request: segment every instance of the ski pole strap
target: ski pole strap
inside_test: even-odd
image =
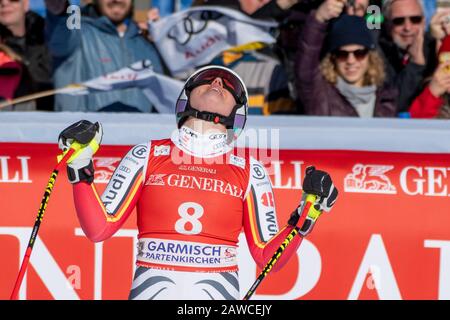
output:
[[[310,202],[311,204],[311,206],[308,211],[307,217],[308,217],[313,220],[316,221],[321,214],[323,212],[317,209],[316,209],[314,205],[317,199],[317,195],[309,194],[307,194],[306,198],[306,202]]]
[[[71,157],[65,162],[70,163],[79,156],[83,149],[87,147],[91,147],[93,151],[93,155],[99,148],[99,144],[93,138],[89,143],[85,144],[81,144],[77,142],[76,141],[71,144],[70,148],[65,151],[60,155],[57,156],[57,159],[58,163],[62,161],[63,157],[66,155],[69,150],[74,150],[73,155],[72,153]]]
[[[304,203],[305,206],[309,206],[306,209],[305,207],[307,215],[306,213],[303,218],[302,216],[298,224],[298,225],[302,226],[299,229],[299,233],[304,237],[310,233],[313,229],[315,223],[322,213],[322,211],[317,209],[316,209],[315,205],[314,205],[317,199],[317,195],[307,194],[306,199]],[[301,212],[305,212],[302,209]]]
[[[319,217],[321,215],[322,211],[316,208],[317,195],[310,194],[304,193],[302,197],[301,204],[297,209],[293,211],[289,219],[288,224],[293,227],[300,226],[299,233],[303,236],[305,236],[312,231],[312,228]]]

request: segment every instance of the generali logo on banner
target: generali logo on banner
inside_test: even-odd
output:
[[[331,212],[323,215],[310,236],[304,240],[298,252],[281,271],[269,275],[256,293],[255,299],[450,299],[450,202],[448,193],[450,185],[450,155],[434,155],[378,152],[302,150],[283,150],[279,159],[267,165],[275,191],[261,195],[262,204],[271,206],[275,203],[279,225],[284,225],[292,211],[299,203],[304,172],[307,166],[314,165],[319,169],[329,171],[340,193],[338,201]],[[133,265],[136,254],[136,214],[132,215],[111,240],[95,244],[86,239],[77,219],[71,185],[67,182],[65,170],[61,170],[40,231],[20,297],[31,299],[127,299],[134,270]],[[18,272],[19,264],[24,254],[44,188],[56,160],[57,146],[46,144],[29,144],[25,152],[22,144],[0,144],[0,246],[3,256],[0,278],[0,298],[8,298]],[[96,169],[96,186],[100,194],[130,146],[102,146],[94,160]],[[243,292],[250,287],[259,272],[246,247],[245,237],[241,236],[239,247],[240,287]],[[159,177],[152,177],[151,183],[159,183]]]
[[[357,163],[352,166],[351,173],[346,174],[343,181],[344,191],[350,193],[389,194],[394,195],[398,193],[397,186],[392,182],[395,177],[393,164],[369,164]],[[430,167],[406,166],[401,169],[398,179],[400,183],[400,188],[406,195],[443,196],[449,196],[448,189],[450,184],[446,181],[450,167]],[[271,177],[274,189],[301,189],[304,169],[304,161],[291,161],[287,164],[280,160],[271,162],[272,173]],[[5,155],[0,155],[0,183],[32,183],[29,167],[31,156],[25,155],[13,157]],[[94,157],[95,175],[95,183],[107,184],[120,162],[121,157]],[[288,175],[282,173],[282,168],[290,167],[292,172]]]
[[[429,166],[425,167],[409,166],[401,168],[399,179],[401,189],[405,194],[413,196],[415,195],[436,196],[449,196],[448,189],[449,184],[445,180],[448,176],[447,174],[450,170],[450,168],[444,167],[433,167]],[[393,176],[392,170],[394,169],[394,165],[366,164],[357,163],[353,166],[352,173],[347,174],[344,179],[344,192],[355,193],[397,194],[397,187],[393,184],[389,174]]]
[[[34,182],[30,178],[29,166],[28,164],[31,157],[29,156],[20,156],[12,157],[4,155],[0,155],[0,183],[30,183]],[[14,162],[19,164],[19,167],[16,169],[10,169],[10,162]]]
[[[367,193],[393,194],[397,194],[397,190],[385,173],[392,170],[394,166],[382,165],[369,165],[357,164],[353,166],[352,173],[347,175],[344,180],[344,187],[346,192]]]

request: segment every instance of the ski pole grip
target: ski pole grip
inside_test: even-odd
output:
[[[70,147],[70,148],[65,151],[60,155],[57,158],[58,162],[60,162],[67,153],[69,150],[73,150],[73,152],[69,159],[65,162],[70,163],[77,158],[84,148],[90,146],[94,154],[99,148],[99,144],[93,138],[89,143],[85,144],[81,144],[78,142],[73,142]]]
[[[70,151],[71,155],[70,158],[65,162],[69,163],[74,160],[79,152],[82,148],[83,145],[77,142],[73,142],[70,147],[61,154],[57,156],[57,160],[59,164]]]
[[[308,211],[307,216],[314,221],[320,216],[322,212],[314,207],[314,205],[317,199],[317,195],[309,194],[307,194],[305,202],[310,202],[311,204]]]

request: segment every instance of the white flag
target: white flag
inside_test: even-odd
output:
[[[273,43],[277,40],[270,32],[279,25],[275,22],[255,20],[236,10],[215,6],[199,6],[175,13],[149,25],[150,34],[167,66],[174,75],[208,63],[216,56],[229,48],[254,42]]]
[[[108,91],[125,89],[133,87],[141,88],[143,92],[159,113],[173,113],[175,109],[176,101],[183,88],[184,83],[174,79],[154,72],[150,60],[143,60],[134,63],[130,66],[109,74],[89,80],[80,84],[73,85],[57,90],[57,94],[83,95],[97,92],[98,91]]]

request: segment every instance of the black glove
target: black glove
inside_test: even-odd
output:
[[[94,168],[92,158],[96,152],[101,142],[103,133],[101,124],[97,122],[94,124],[84,119],[73,124],[62,131],[59,136],[58,139],[59,146],[61,150],[66,151],[75,142],[76,142],[85,146],[78,151],[74,159],[70,159],[67,163],[67,169],[69,181],[72,183],[76,183],[81,181],[85,181],[89,183],[92,183],[94,179]]]
[[[329,174],[326,171],[316,170],[314,166],[311,166],[306,169],[306,174],[303,183],[303,192],[309,194],[318,195],[317,200],[314,206],[317,210],[329,212],[337,199],[338,191],[334,185]]]
[[[329,211],[336,201],[338,194],[338,192],[333,183],[329,174],[323,171],[317,170],[312,165],[306,169],[305,177],[303,183],[303,199],[300,204],[292,213],[288,222],[289,225],[296,226],[300,218],[300,214],[302,214],[306,194],[316,195],[317,197],[316,201],[313,205],[315,210],[322,212],[323,211]],[[301,227],[299,233],[305,236],[311,232],[315,224],[315,220],[307,216],[305,221]]]

